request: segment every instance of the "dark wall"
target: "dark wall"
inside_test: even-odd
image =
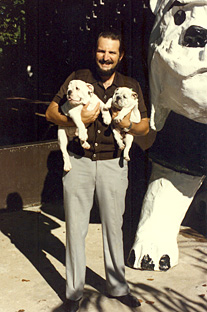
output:
[[[0,149],[0,160],[1,164],[0,171],[0,185],[1,189],[0,196],[0,209],[4,208],[15,209],[19,208],[19,203],[21,202],[23,206],[38,204],[42,203],[60,201],[62,198],[62,157],[57,142],[46,142],[48,143],[28,144],[29,145],[11,147]]]
[[[126,0],[119,1],[113,0],[81,0],[77,1],[65,0],[54,1],[44,0],[37,1],[29,0],[26,7],[27,11],[27,38],[28,62],[35,66],[34,74],[38,79],[38,85],[39,93],[49,90],[54,93],[67,75],[73,70],[80,68],[87,68],[91,63],[92,49],[95,43],[95,39],[98,33],[104,29],[111,27],[119,29],[123,34],[126,50],[126,55],[122,69],[125,73],[133,76],[139,80],[144,87],[147,82],[147,70],[146,61],[148,40],[153,21],[153,17],[149,9],[146,5],[148,1]]]
[[[147,104],[148,102],[148,84],[146,58],[148,40],[153,20],[152,14],[146,5],[148,1],[126,0],[119,1],[113,0],[80,0],[76,1],[68,0],[25,0],[25,4],[21,9],[25,10],[24,30],[16,44],[4,45],[0,54],[1,79],[0,90],[0,108],[3,112],[0,125],[0,133],[5,132],[5,124],[7,133],[10,118],[9,114],[14,114],[9,107],[18,102],[19,107],[15,111],[15,121],[13,125],[14,131],[5,140],[5,135],[0,136],[0,146],[30,142],[37,142],[54,138],[54,133],[49,132],[44,136],[44,130],[47,126],[44,117],[37,118],[37,113],[44,114],[49,103],[65,79],[73,70],[90,66],[92,62],[92,49],[95,43],[95,38],[99,32],[110,27],[120,29],[124,38],[126,53],[120,70],[124,73],[132,76],[140,82]],[[36,100],[41,101],[41,105],[34,104]],[[31,65],[31,71],[27,71],[27,65]],[[10,7],[13,12],[15,16],[15,8]],[[27,111],[29,118],[24,118]],[[26,109],[24,115],[22,109]]]

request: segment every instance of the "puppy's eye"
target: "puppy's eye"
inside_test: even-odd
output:
[[[184,22],[186,18],[186,14],[185,11],[181,10],[179,10],[175,13],[174,17],[174,21],[175,25],[180,25]]]
[[[123,98],[126,99],[127,98],[124,94]]]
[[[77,86],[76,89],[76,90],[80,90]]]

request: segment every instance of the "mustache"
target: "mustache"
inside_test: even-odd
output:
[[[99,63],[103,64],[107,64],[107,65],[115,63],[112,61],[108,61],[110,60],[106,61],[103,59],[99,61]]]

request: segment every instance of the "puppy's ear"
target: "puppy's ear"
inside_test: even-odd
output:
[[[88,83],[86,84],[89,90],[90,94],[94,92],[94,88],[92,84]]]
[[[134,98],[135,100],[138,99],[138,95],[134,90],[132,93],[133,100]]]

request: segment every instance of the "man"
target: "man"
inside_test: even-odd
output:
[[[66,296],[67,300],[65,305],[66,311],[77,311],[79,307],[79,302],[82,296],[85,280],[85,238],[87,234],[90,213],[95,195],[98,204],[102,226],[102,230],[104,249],[104,257],[107,291],[111,297],[115,297],[123,303],[131,307],[136,307],[140,305],[139,301],[131,295],[125,277],[125,271],[123,251],[122,226],[123,221],[122,217],[125,209],[125,196],[128,183],[128,171],[127,162],[123,159],[122,154],[115,142],[111,128],[103,123],[98,103],[93,111],[88,111],[86,104],[82,110],[82,121],[87,125],[90,150],[84,150],[81,146],[77,137],[69,144],[69,150],[72,166],[72,170],[63,177],[64,201],[66,228]],[[136,80],[122,75],[116,71],[123,57],[122,40],[118,33],[109,31],[101,33],[98,37],[95,55],[96,70],[92,71],[88,69],[73,72],[66,80],[47,109],[46,116],[47,120],[58,125],[67,126],[74,126],[74,122],[59,112],[59,105],[65,102],[68,83],[73,79],[80,79],[93,85],[95,94],[105,103],[113,95],[115,88],[123,86],[131,88],[139,94],[139,107],[142,119],[140,123],[130,123],[130,113],[119,123],[119,128],[127,128],[130,134],[143,136],[148,133],[149,129],[147,114],[140,86]],[[112,118],[117,115],[114,111]]]

